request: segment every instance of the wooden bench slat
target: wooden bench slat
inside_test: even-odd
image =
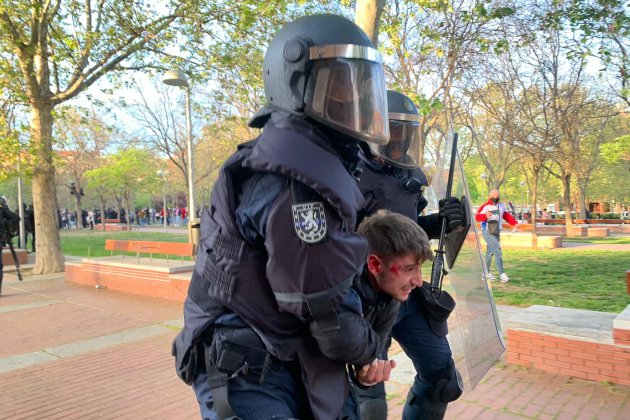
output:
[[[105,248],[106,250],[115,251],[128,251],[129,249],[129,241],[107,239],[106,241]]]
[[[119,240],[115,240],[107,239],[106,242],[105,249],[112,251],[158,254],[170,255],[183,257],[188,256],[193,257],[194,247],[193,243],[169,242],[145,241]]]

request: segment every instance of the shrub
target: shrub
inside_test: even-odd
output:
[[[620,215],[616,213],[603,213],[602,215],[601,213],[601,218],[604,219],[620,219]]]

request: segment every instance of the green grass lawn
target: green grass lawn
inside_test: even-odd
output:
[[[170,242],[187,242],[188,238],[187,234],[156,232],[103,232],[82,230],[84,231],[63,231],[61,234],[61,244],[64,255],[69,255],[83,257],[87,257],[110,256],[110,251],[105,251],[105,239],[132,240]],[[135,255],[135,253],[128,253],[128,255]],[[153,256],[159,257],[157,254]]]
[[[625,272],[630,268],[630,253],[623,251],[576,251],[568,250],[556,251],[544,250],[540,251],[503,249],[504,268],[512,280],[507,283],[493,282],[493,291],[496,302],[500,304],[526,306],[537,304],[618,313],[625,309],[630,302],[630,297],[627,293]],[[496,272],[495,264],[493,259],[492,270]]]
[[[630,303],[630,297],[626,290],[625,270],[630,269],[630,253],[621,251],[540,250],[541,251],[503,249],[505,270],[511,278],[510,283],[493,282],[493,291],[495,299],[498,304],[525,306],[536,304],[619,313]],[[86,231],[71,232],[63,231],[61,237],[61,243],[64,254],[76,256],[109,256],[110,252],[104,250],[105,240],[109,239],[187,242],[187,234],[152,232],[108,232]],[[608,238],[574,238],[576,239],[594,241],[599,240],[630,239],[626,237],[610,237]],[[492,269],[496,274],[496,267],[493,259]]]
[[[567,237],[563,237],[563,241],[568,242],[588,243],[597,244],[630,244],[630,236],[609,236],[607,237],[577,237],[571,238]]]

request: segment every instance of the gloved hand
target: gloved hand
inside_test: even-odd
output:
[[[447,222],[447,233],[461,226],[464,226],[464,213],[462,209],[462,204],[458,198],[454,197],[449,197],[439,201],[439,212],[440,216],[446,218]]]

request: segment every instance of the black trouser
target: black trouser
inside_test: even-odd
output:
[[[2,255],[4,243],[1,240],[0,243],[0,295],[2,291],[3,272],[3,262]]]

